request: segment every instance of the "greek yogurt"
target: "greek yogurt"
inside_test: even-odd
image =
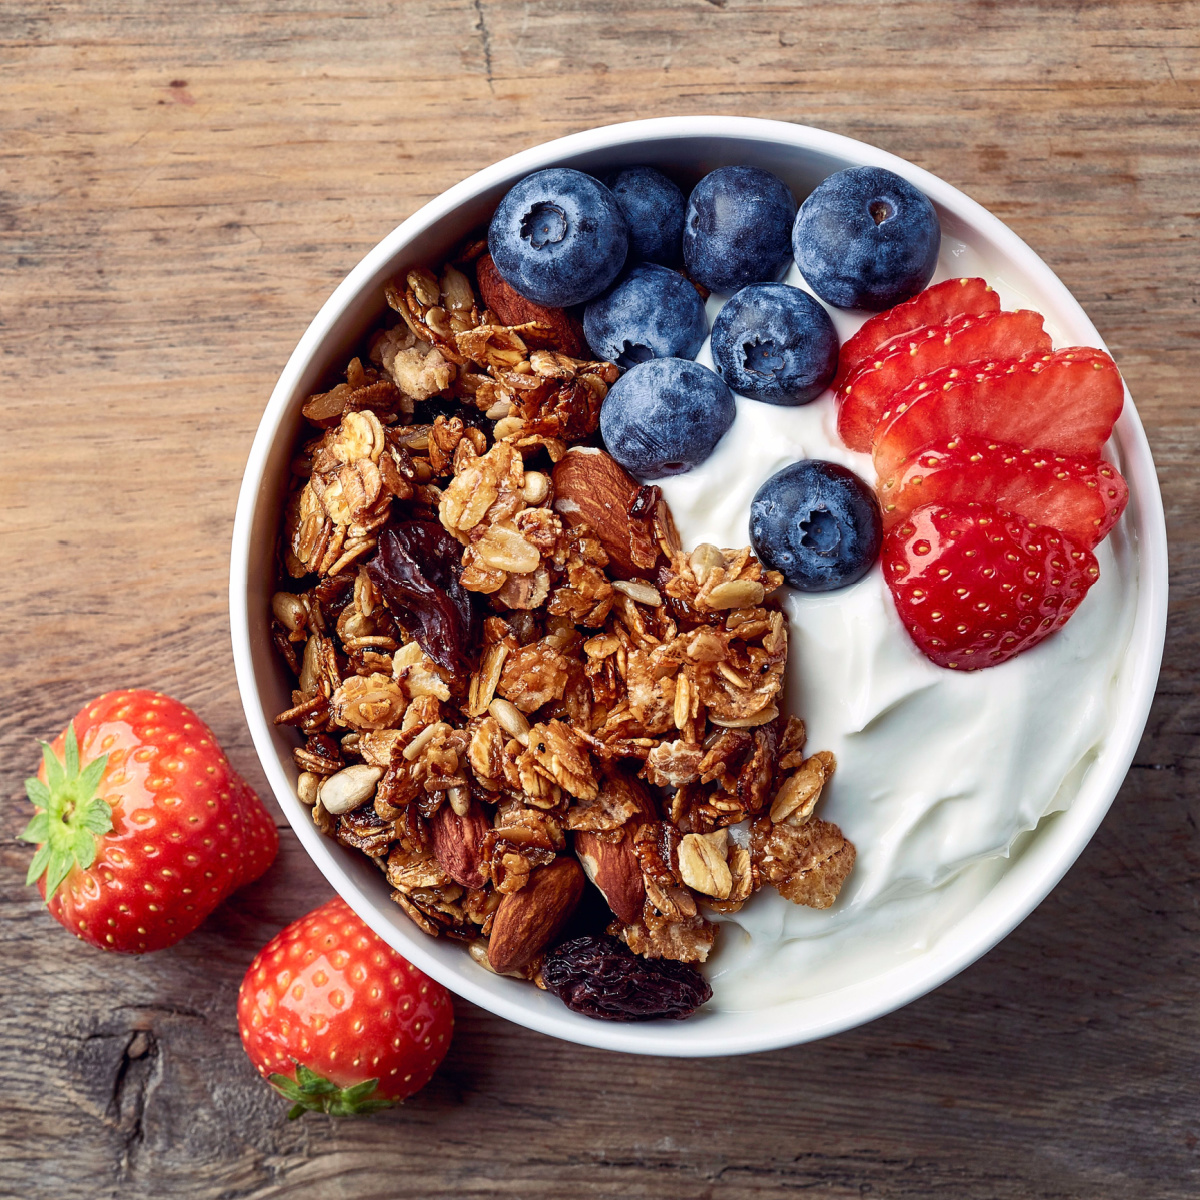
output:
[[[721,918],[724,927],[706,971],[714,989],[713,1007],[730,1011],[758,1009],[846,986],[930,949],[998,880],[1034,829],[1070,805],[1113,723],[1118,670],[1132,630],[1137,574],[1126,516],[1095,550],[1101,576],[1068,624],[1037,647],[997,667],[970,674],[940,669],[920,654],[901,625],[878,564],[861,582],[837,592],[814,595],[781,589],[790,631],[786,708],[806,720],[809,750],[832,749],[839,763],[817,814],[838,824],[857,849],[857,862],[835,906],[823,911],[796,906],[764,887],[738,913]],[[777,407],[738,397],[736,421],[708,460],[685,475],[659,481],[685,544],[747,545],[750,501],[766,478],[801,457],[839,462],[875,483],[870,456],[847,450],[836,433],[836,403],[829,392],[808,406]],[[936,281],[954,276],[982,274],[997,288],[1004,308],[1034,307],[1003,279],[974,261],[970,247],[945,237]],[[830,308],[843,343],[864,318]],[[709,298],[710,326],[724,299]],[[713,365],[707,341],[697,361]],[[786,282],[805,286],[794,266]],[[1056,346],[1064,343],[1048,321]]]

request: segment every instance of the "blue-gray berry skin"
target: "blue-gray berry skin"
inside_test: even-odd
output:
[[[708,332],[706,309],[695,287],[678,272],[658,264],[642,263],[634,266],[608,291],[588,304],[584,312],[583,325],[588,344],[596,357],[628,368],[652,358],[695,358]]]
[[[860,167],[840,171],[826,178],[804,201],[796,217],[792,238],[795,259],[807,283],[819,297],[838,307],[882,311],[916,295],[929,283],[937,264],[941,238],[940,223],[932,203],[921,191],[892,171],[875,167]]]
[[[680,261],[686,199],[678,186],[655,168],[647,166],[632,166],[610,175],[605,181],[612,192],[625,217],[629,229],[630,259],[673,265]]]
[[[705,176],[692,191],[686,211],[683,244],[684,261],[690,276],[712,291],[731,293],[751,283],[778,281],[791,261],[791,228],[797,211],[795,199],[785,183],[771,172],[751,166],[730,166],[717,169]]]
[[[839,589],[861,580],[878,558],[882,541],[882,520],[879,505],[872,489],[853,472],[837,464],[820,460],[801,460],[775,474],[764,483],[751,502],[750,531],[753,550],[765,567],[780,571],[790,585],[805,592],[825,592]]]
[[[505,195],[490,223],[488,238],[489,251],[501,277],[521,295],[539,304],[560,308],[588,301],[606,289],[619,274],[627,256],[628,232],[624,216],[611,192],[592,176],[567,168],[550,168],[522,179]]]
[[[623,374],[608,392],[601,409],[600,430],[609,454],[632,474],[644,480],[661,478],[686,472],[706,460],[732,424],[736,414],[734,397],[717,374],[691,360],[662,357],[635,366]]]
[[[784,283],[755,284],[740,290],[726,303],[713,324],[711,350],[717,371],[734,392],[767,403],[792,407],[810,402],[823,392],[836,374],[839,347],[836,331],[826,310],[809,293]]]

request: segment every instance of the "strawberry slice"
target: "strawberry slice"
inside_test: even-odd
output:
[[[930,325],[943,324],[959,316],[967,314],[979,315],[1000,311],[1000,302],[997,293],[980,277],[947,280],[927,288],[916,296],[870,318],[841,346],[838,370],[832,385],[835,391],[840,389],[850,374],[868,358],[875,357],[891,341]]]
[[[1066,456],[983,439],[957,436],[925,447],[878,484],[885,531],[905,519],[912,510],[927,503],[947,504],[979,502],[993,504],[1027,520],[1051,526],[1090,549],[1106,536],[1123,512],[1128,498],[1128,486],[1116,468],[1097,456]]]
[[[975,364],[968,368],[949,366],[917,380],[896,395],[881,415],[874,437],[875,468],[880,478],[888,478],[914,453],[948,435],[986,438],[1064,455],[1096,455],[1110,435],[1123,405],[1123,384],[1112,357],[1095,348],[1066,348],[1033,360]]]
[[[1100,574],[1092,552],[1049,526],[1035,524],[989,504],[951,505],[927,504],[916,509],[886,535],[882,553],[883,571],[903,624],[922,654],[941,667],[967,671],[998,665],[1032,647],[1065,624]]]
[[[1042,328],[1043,316],[1029,310],[960,316],[944,324],[927,327],[887,344],[881,357],[864,362],[847,380],[839,393],[838,431],[848,448],[869,452],[876,424],[896,393],[920,377],[947,366],[958,366],[1000,359],[1018,359],[1050,352],[1051,340]]]

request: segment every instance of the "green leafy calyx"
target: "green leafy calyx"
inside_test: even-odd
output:
[[[88,869],[95,860],[98,838],[113,828],[111,806],[95,793],[107,764],[108,754],[101,755],[91,761],[81,771],[78,744],[72,722],[64,737],[63,758],[59,759],[49,744],[41,742],[47,781],[33,777],[25,781],[27,795],[38,811],[21,835],[21,839],[39,845],[27,874],[26,884],[33,884],[45,874],[45,898],[48,903],[73,866]]]
[[[344,1089],[296,1061],[296,1080],[275,1072],[268,1076],[268,1082],[286,1099],[293,1103],[287,1117],[294,1120],[307,1111],[320,1111],[337,1116],[363,1115],[392,1106],[394,1102],[375,1095],[379,1080],[375,1077]]]

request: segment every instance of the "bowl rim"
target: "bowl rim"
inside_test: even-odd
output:
[[[299,803],[276,750],[253,666],[249,615],[251,538],[258,503],[276,501],[264,479],[271,448],[297,397],[292,394],[337,322],[377,275],[419,234],[488,189],[566,159],[652,140],[715,138],[767,143],[894,170],[999,247],[1021,273],[1054,297],[1056,307],[1071,310],[1097,347],[1105,344],[1076,300],[1042,259],[1004,223],[958,189],[929,172],[865,142],[808,126],[757,118],[700,115],[656,118],[597,127],[530,147],[477,172],[432,199],[380,240],[343,279],[312,319],[280,375],[258,425],[239,492],[231,546],[230,627],[237,682],[253,743],[271,788],[300,841],[326,879],[364,921],[404,956],[465,999],[527,1028],[581,1044],[627,1052],[682,1057],[728,1055],[775,1049],[833,1035],[881,1017],[933,990],[987,953],[1035,909],[1077,859],[1116,797],[1136,751],[1153,701],[1165,637],[1167,609],[1167,538],[1162,501],[1149,444],[1129,393],[1115,433],[1130,486],[1136,546],[1137,602],[1123,665],[1131,680],[1112,728],[1076,797],[971,910],[947,929],[930,950],[857,984],[824,995],[846,999],[795,1029],[787,1012],[805,1001],[782,1002],[780,1019],[760,1020],[764,1014],[748,1010],[738,1032],[708,1030],[702,1022],[629,1024],[594,1021],[566,1011],[551,1017],[532,1011],[520,998],[525,986],[501,994],[468,977],[449,970],[421,944],[429,938],[416,930],[400,932],[347,872]]]

